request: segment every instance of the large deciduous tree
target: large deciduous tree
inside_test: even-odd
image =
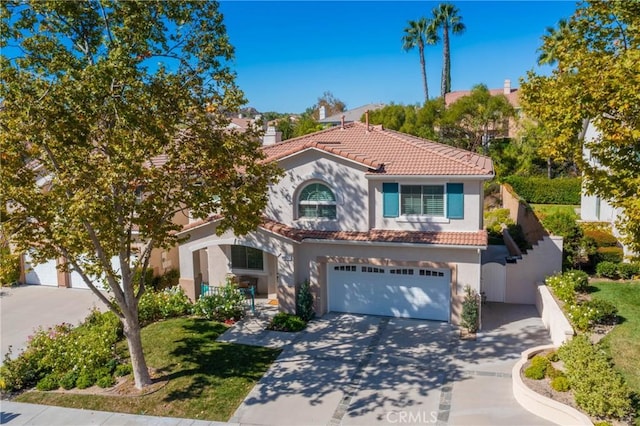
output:
[[[433,20],[436,29],[442,29],[443,51],[442,80],[441,78],[441,96],[444,98],[446,94],[451,91],[451,64],[450,41],[450,34],[460,34],[464,32],[466,28],[462,21],[459,11],[453,4],[446,3],[442,3],[432,10]]]
[[[503,94],[492,95],[486,86],[481,84],[473,87],[469,95],[461,97],[447,108],[440,122],[440,129],[443,142],[452,145],[472,151],[476,151],[482,148],[486,154],[490,138],[503,138],[507,136],[509,127],[509,119],[515,115],[515,110]]]
[[[521,85],[521,100],[524,112],[533,119],[544,125],[551,136],[547,142],[548,151],[556,157],[575,155],[583,172],[585,188],[588,192],[599,196],[624,213],[618,226],[632,250],[640,253],[640,138],[640,2],[606,2],[582,2],[560,31],[563,37],[545,37],[542,52],[560,64],[549,76],[538,75],[530,71]],[[593,141],[585,141],[583,129],[586,120],[590,120],[601,135]],[[583,147],[589,148],[591,159],[581,156]]]
[[[230,228],[241,235],[256,227],[266,202],[266,187],[278,174],[273,166],[263,164],[256,134],[226,131],[225,113],[235,111],[245,102],[243,93],[235,86],[235,76],[229,66],[233,53],[216,1],[150,1],[87,0],[81,1],[2,1],[0,141],[2,192],[0,203],[8,205],[4,231],[19,250],[29,251],[35,262],[61,257],[82,276],[85,283],[122,320],[131,358],[136,387],[141,388],[151,383],[141,344],[138,305],[146,283],[133,281],[135,270],[148,268],[151,250],[176,245],[174,216],[185,213],[201,219],[214,212],[225,216],[218,230]],[[101,290],[108,289],[112,297],[105,296]]]
[[[418,50],[422,76],[425,102],[429,102],[429,95],[426,68],[425,52],[424,51],[426,45],[433,45],[437,43],[438,39],[435,26],[432,21],[428,20],[424,17],[422,17],[416,21],[412,20],[408,21],[408,25],[404,30],[404,35],[402,38],[402,46],[403,50],[408,51],[417,47]]]

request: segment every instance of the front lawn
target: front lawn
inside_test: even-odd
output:
[[[159,371],[159,380],[168,380],[167,384],[155,392],[142,396],[113,396],[31,391],[18,396],[15,401],[115,412],[219,421],[228,421],[244,398],[273,362],[281,351],[267,348],[216,342],[216,338],[227,329],[223,324],[203,319],[189,318],[179,318],[157,322],[142,329],[143,344],[148,366]]]
[[[608,351],[616,367],[625,378],[628,384],[636,393],[640,394],[640,281],[624,282],[590,282],[591,297],[595,299],[604,299],[614,304],[618,309],[618,313],[622,320],[603,340],[603,345]]]

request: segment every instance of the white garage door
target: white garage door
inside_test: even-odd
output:
[[[450,321],[450,271],[446,269],[437,269],[410,267],[386,267],[357,264],[328,264],[327,271],[329,310],[333,311],[399,317]]]
[[[87,289],[89,288],[84,281],[79,273],[72,269],[70,279],[72,288],[80,288]],[[111,260],[112,267],[118,275],[120,272],[120,265],[118,256],[114,256]],[[96,285],[98,289],[102,289],[102,281],[94,279],[92,283]]]
[[[56,264],[56,259],[49,260],[44,263],[35,265],[31,263],[31,258],[27,253],[25,256],[25,269],[26,273],[25,280],[27,284],[34,284],[50,286],[58,286],[58,282]]]

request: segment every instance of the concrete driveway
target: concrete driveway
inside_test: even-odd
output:
[[[551,342],[534,307],[526,305],[486,304],[484,308],[484,326],[476,341],[460,341],[456,327],[439,322],[331,313],[309,324],[308,329],[286,346],[277,360],[240,406],[230,422],[259,425],[367,425],[382,424],[521,425],[542,425],[551,424],[521,408],[512,396],[510,371],[521,351],[528,347]]]
[[[106,307],[91,290],[51,287],[35,285],[25,285],[14,287],[0,287],[1,342],[2,362],[11,345],[13,359],[25,348],[28,337],[40,326],[47,328],[65,322],[75,325],[85,319],[94,306],[104,311]]]

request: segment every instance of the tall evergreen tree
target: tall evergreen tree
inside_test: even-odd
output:
[[[416,47],[418,48],[422,75],[425,99],[426,103],[429,99],[426,69],[426,64],[424,50],[426,45],[432,45],[436,44],[438,40],[435,26],[434,26],[432,21],[428,20],[424,17],[423,17],[416,21],[409,21],[407,26],[404,30],[405,35],[402,37],[403,49],[408,51]]]
[[[450,37],[450,33],[455,34],[462,34],[466,28],[462,22],[462,18],[459,14],[459,10],[454,5],[447,3],[442,3],[433,9],[433,19],[436,29],[442,29],[443,51],[443,61],[441,85],[441,95],[444,99],[445,94],[451,92]]]

